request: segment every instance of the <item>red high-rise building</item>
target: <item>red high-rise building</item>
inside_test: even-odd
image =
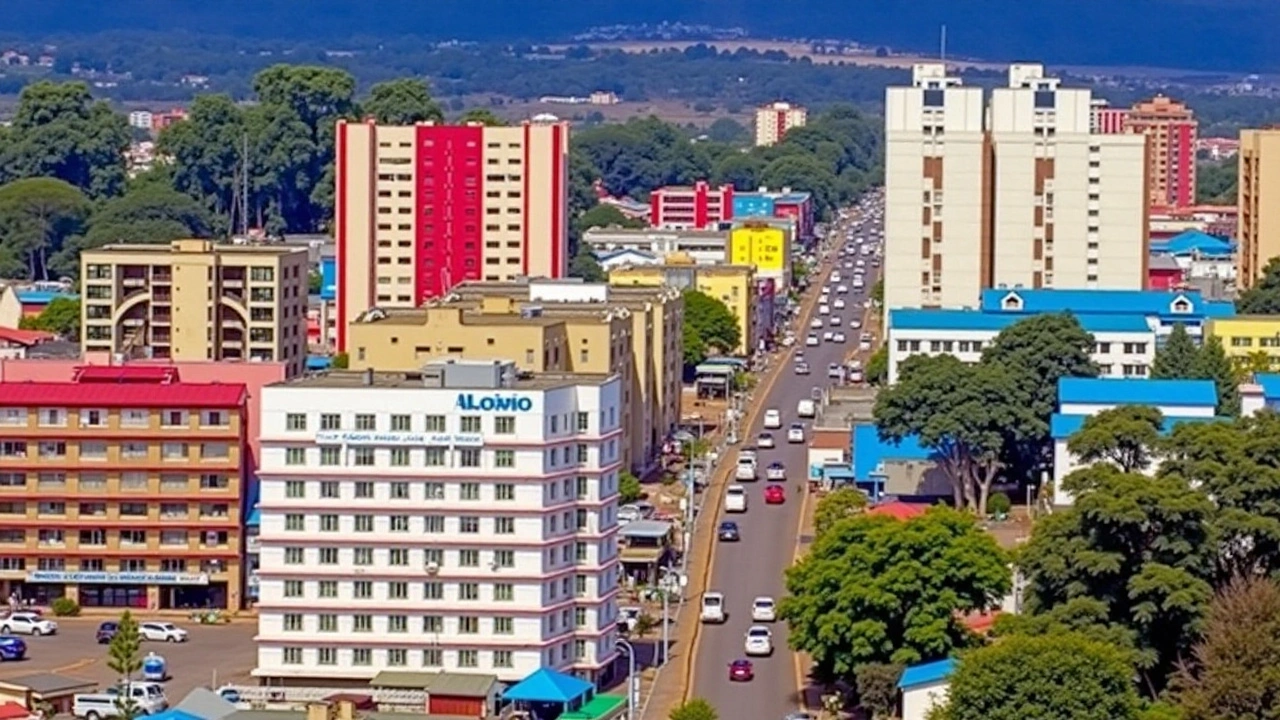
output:
[[[1195,204],[1196,180],[1196,148],[1198,124],[1193,111],[1184,104],[1158,94],[1152,100],[1136,103],[1129,112],[1125,121],[1126,131],[1144,134],[1149,138],[1149,165],[1150,201],[1153,206],[1184,207]]]
[[[653,191],[650,196],[650,225],[656,228],[691,229],[713,229],[716,224],[732,219],[734,214],[734,189],[731,184],[713,188],[703,181],[698,181],[692,186],[667,186]]]

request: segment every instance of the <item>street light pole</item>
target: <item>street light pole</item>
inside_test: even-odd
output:
[[[660,590],[662,594],[662,626],[661,655],[660,666],[664,666],[669,660],[670,633],[669,622],[669,597],[670,591],[667,586],[673,574],[670,568],[662,567],[661,572]],[[680,585],[677,579],[676,586]]]
[[[628,720],[639,720],[636,716],[637,694],[636,659],[634,647],[628,642],[621,639],[616,639],[616,646],[622,649],[627,653],[628,659],[627,697],[628,701]]]

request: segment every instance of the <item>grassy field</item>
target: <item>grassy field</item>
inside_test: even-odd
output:
[[[490,108],[499,116],[512,121],[526,119],[540,113],[548,113],[566,120],[578,121],[595,112],[601,113],[607,122],[621,122],[630,118],[654,115],[666,121],[682,125],[690,123],[700,127],[706,127],[719,118],[731,117],[750,130],[754,121],[753,115],[749,112],[730,114],[720,107],[709,113],[701,113],[694,110],[691,102],[672,100],[633,102],[622,102],[612,105],[575,105],[517,101],[508,99],[505,105]],[[487,107],[491,94],[481,97],[469,98],[468,106]]]

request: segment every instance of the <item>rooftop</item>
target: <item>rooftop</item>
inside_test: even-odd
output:
[[[1082,427],[1089,416],[1083,415],[1069,415],[1057,413],[1051,416],[1050,429],[1050,436],[1055,439],[1066,439],[1076,434]],[[1161,430],[1162,434],[1168,434],[1178,425],[1184,423],[1192,423],[1213,422],[1225,420],[1229,422],[1230,418],[1215,417],[1181,417],[1169,416],[1164,418]]]
[[[1269,400],[1276,399],[1280,399],[1280,374],[1268,373],[1256,373],[1254,376],[1255,383],[1261,386],[1263,390],[1264,397]]]
[[[1153,241],[1150,246],[1150,251],[1157,255],[1198,255],[1208,257],[1229,257],[1234,253],[1236,248],[1234,243],[1228,239],[1212,235],[1196,230],[1189,230],[1162,241]]]
[[[410,327],[428,325],[433,311],[439,312],[439,308],[451,308],[461,312],[452,316],[446,312],[436,316],[442,318],[456,318],[463,326],[485,326],[526,325],[553,326],[564,323],[563,319],[542,315],[524,315],[517,312],[481,312],[479,306],[452,303],[446,304],[442,302],[436,305],[418,308],[377,309],[377,312],[369,311],[358,316],[354,322],[362,324],[390,325]],[[594,308],[603,317],[604,309],[597,303]]]
[[[874,474],[882,462],[890,461],[931,460],[934,456],[934,451],[921,446],[915,437],[908,437],[897,443],[880,439],[877,429],[873,424],[858,424],[853,428],[853,467],[856,480],[866,480]]]
[[[411,389],[445,389],[457,391],[464,388],[450,387],[446,388],[424,385],[422,372],[391,372],[331,370],[312,375],[300,377],[273,384],[268,387],[313,388],[354,388],[406,390]],[[517,378],[511,386],[501,389],[517,391],[543,391],[579,385],[603,384],[612,379],[613,375],[584,373],[540,373],[534,376]],[[477,389],[494,389],[477,386]]]
[[[64,694],[74,691],[82,691],[86,689],[95,687],[97,683],[89,680],[50,673],[37,673],[12,678],[0,679],[0,686],[25,688],[42,695],[55,695]]]
[[[953,658],[933,662],[915,665],[905,668],[898,684],[899,690],[908,690],[915,687],[937,683],[947,680],[955,672],[956,662]]]
[[[21,381],[0,383],[0,407],[86,407],[109,408],[181,408],[238,409],[247,401],[248,393],[245,384],[199,383],[172,382],[168,383],[147,383],[144,390],[138,382],[42,382]]]
[[[498,680],[494,675],[464,673],[398,671],[382,670],[369,683],[370,687],[409,689],[422,689],[433,695],[445,695],[459,697],[484,698],[489,696]]]
[[[614,226],[589,228],[583,234],[583,238],[587,240],[603,236],[621,237],[641,239],[648,238],[663,238],[672,237],[692,239],[702,239],[716,241],[724,241],[727,235],[725,231],[709,230],[696,230],[649,228],[626,228]]]
[[[1028,314],[992,312],[981,310],[943,309],[896,309],[890,311],[889,328],[904,330],[965,330],[998,332],[1028,317]],[[1152,332],[1151,328],[1145,316],[1138,314],[1078,314],[1074,315],[1084,330],[1091,333],[1108,332]]]
[[[1058,385],[1059,404],[1136,405],[1195,407],[1214,407],[1217,403],[1217,390],[1212,380],[1168,380],[1125,378],[1061,378]]]
[[[653,520],[636,520],[622,525],[619,530],[619,534],[624,538],[660,539],[666,537],[671,533],[673,526],[672,522]]]
[[[1184,317],[1191,319],[1206,317],[1221,317],[1235,315],[1234,305],[1228,302],[1206,300],[1196,291],[1134,290],[1080,290],[1012,288],[994,288],[981,291],[980,307],[983,312],[1021,314],[1036,314],[1058,312],[1072,312],[1078,314],[1127,314]]]
[[[197,239],[182,239],[166,244],[115,243],[84,251],[85,256],[138,254],[151,255],[197,254],[256,255],[261,256],[308,255],[308,248],[288,245],[260,245],[240,244]]]

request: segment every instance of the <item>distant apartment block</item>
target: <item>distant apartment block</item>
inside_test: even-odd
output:
[[[1161,206],[1183,207],[1195,204],[1196,180],[1196,154],[1198,123],[1193,112],[1184,104],[1158,94],[1153,99],[1135,104],[1128,114],[1125,127],[1127,132],[1145,135],[1150,143],[1148,178],[1151,204]]]
[[[1090,132],[1097,134],[1117,134],[1125,132],[1125,125],[1130,109],[1111,107],[1106,100],[1094,99],[1090,103]]]
[[[781,141],[789,130],[798,127],[803,127],[807,120],[807,110],[803,107],[784,102],[776,102],[757,108],[755,119],[755,146],[771,146]]]
[[[1280,129],[1241,130],[1238,178],[1238,233],[1239,243],[1238,266],[1238,283],[1241,288],[1250,288],[1260,278],[1269,260],[1280,255]]]
[[[337,321],[339,349],[346,349],[346,326],[371,307],[410,308],[443,294],[465,281],[504,281],[523,276],[564,277],[567,273],[567,168],[569,124],[557,121],[533,121],[510,127],[486,127],[480,124],[392,126],[338,121],[335,230],[338,260]]]
[[[714,229],[718,224],[730,220],[733,216],[735,190],[732,185],[713,187],[703,180],[691,186],[668,186],[657,189],[650,196],[650,225],[658,228],[699,230]]]
[[[153,115],[150,111],[133,111],[128,114],[128,123],[130,127],[147,130],[152,129]]]
[[[202,240],[181,240],[168,244],[109,245],[81,253],[82,302],[81,337],[85,352],[107,352],[118,355],[185,361],[213,360],[287,363],[289,376],[301,374],[306,355],[306,319],[309,270],[307,249],[223,244]]]

